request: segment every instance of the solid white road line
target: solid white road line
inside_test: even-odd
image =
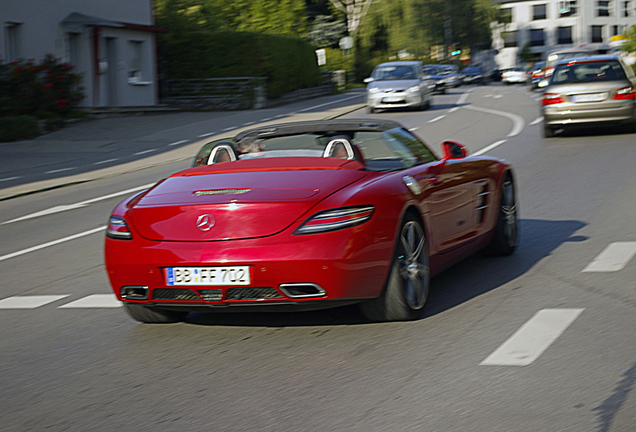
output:
[[[506,142],[506,140],[500,140],[472,154],[477,156],[485,153],[493,149]]]
[[[435,118],[428,121],[427,123],[432,123],[440,120],[446,117],[446,115],[442,115],[440,116],[439,116]]]
[[[484,108],[467,105],[462,107],[464,108],[495,115],[506,117],[513,121],[513,128],[507,136],[510,137],[518,135],[523,129],[525,125],[525,122],[523,118],[515,114]]]
[[[106,225],[101,227],[97,228],[73,235],[49,242],[19,251],[11,253],[6,255],[0,256],[0,261],[2,261],[19,256],[42,249],[48,247],[79,238],[93,234],[98,232],[102,232],[106,229]]]
[[[179,141],[178,141],[168,144],[168,146],[175,146],[186,142],[189,140],[181,140]],[[214,134],[214,132],[213,132],[209,134]],[[201,137],[200,135],[199,137]],[[207,137],[207,134],[206,135]]]
[[[624,268],[627,263],[636,255],[636,242],[615,242],[606,247],[596,258],[581,271],[584,272],[611,272],[618,271]]]
[[[459,108],[460,107],[455,107],[451,109],[450,108],[449,113],[452,113],[458,110]]]
[[[541,117],[543,116],[539,117],[530,123],[530,125],[535,125],[542,122],[543,121],[543,117]]]
[[[118,159],[116,158],[112,158],[114,159],[110,159],[99,161],[94,163],[94,165],[98,165],[107,163],[117,161]]]
[[[56,173],[73,170],[77,168],[76,167],[72,167],[70,168],[66,168],[54,170],[48,171],[44,173],[46,174],[51,174]]]
[[[114,294],[94,294],[58,307],[59,308],[117,308],[122,306],[121,302],[118,300]]]
[[[110,194],[87,200],[78,203],[67,205],[62,205],[43,210],[39,212],[34,213],[8,221],[1,223],[3,224],[7,224],[46,215],[84,207],[89,204],[116,197],[133,193],[138,191],[147,189],[154,185],[154,183],[148,184]]]
[[[580,314],[585,309],[545,309],[538,312],[496,350],[480,363],[480,365],[521,366],[526,366],[534,362],[568,327]]]
[[[357,94],[357,95],[345,98],[330,102],[325,103],[311,107],[297,111],[298,113],[308,111],[322,107],[333,104],[352,99],[362,97],[365,95],[363,94]]]
[[[32,295],[30,296],[17,296],[6,298],[0,301],[0,309],[33,309],[58,300],[69,296],[67,295]]]
[[[148,149],[150,150],[141,151],[133,154],[136,155],[141,155],[149,153],[156,151],[156,149]]]
[[[0,182],[13,180],[21,178],[22,177],[15,176],[14,177],[10,177],[2,179],[0,179]]]

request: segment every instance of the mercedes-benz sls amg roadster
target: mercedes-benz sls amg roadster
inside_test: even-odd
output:
[[[430,278],[468,255],[485,248],[491,254],[508,255],[516,249],[518,228],[515,177],[510,163],[490,157],[467,156],[466,147],[451,141],[444,141],[440,158],[420,139],[396,122],[346,119],[282,124],[251,129],[231,138],[208,142],[197,155],[192,168],[178,172],[119,204],[110,216],[105,243],[105,266],[114,292],[131,318],[144,323],[177,322],[191,312],[249,311],[302,311],[358,303],[367,318],[374,321],[411,320],[420,317],[428,295]]]

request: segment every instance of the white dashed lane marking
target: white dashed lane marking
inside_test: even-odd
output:
[[[110,159],[99,161],[94,163],[94,165],[98,165],[107,163],[117,161],[118,159],[116,158],[112,158],[114,159]]]
[[[115,295],[111,294],[94,294],[96,295],[91,295],[64,305],[57,307],[60,308],[114,308],[121,307],[121,302],[118,301]]]
[[[76,169],[75,167],[70,167],[72,168],[66,168],[53,170],[45,172],[45,174],[50,174],[62,172],[68,171]]]
[[[141,155],[149,153],[156,151],[156,149],[148,149],[150,150],[141,151],[133,154],[136,155]]]
[[[178,141],[168,144],[168,146],[175,146],[186,142],[189,140],[181,140],[179,141]],[[210,133],[213,134],[214,134],[214,132]]]
[[[22,177],[13,176],[15,177],[11,177],[0,179],[0,182],[14,180],[21,178]]]
[[[33,309],[48,304],[69,296],[67,295],[32,295],[30,296],[17,296],[6,298],[0,301],[0,309]]]
[[[636,255],[636,242],[615,242],[606,247],[596,258],[581,271],[584,272],[611,272],[618,271],[624,268],[629,261]]]
[[[559,337],[580,314],[585,309],[545,309],[538,312],[496,350],[480,363],[480,365],[519,366],[526,366],[532,363]]]

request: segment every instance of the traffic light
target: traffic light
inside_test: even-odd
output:
[[[461,50],[454,50],[456,51],[452,51],[451,54],[453,56],[455,56],[461,54]]]

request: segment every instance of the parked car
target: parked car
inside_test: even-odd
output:
[[[181,171],[118,204],[109,219],[105,243],[105,265],[112,289],[128,314],[137,321],[151,323],[180,321],[191,311],[215,312],[222,311],[299,311],[359,303],[364,314],[373,321],[418,319],[428,297],[430,278],[468,254],[484,248],[493,254],[510,255],[517,244],[517,203],[514,171],[507,162],[490,157],[468,156],[465,146],[449,141],[443,142],[441,159],[424,142],[395,121],[361,119],[340,119],[261,126],[205,145],[194,159],[195,167]]]
[[[513,84],[520,83],[525,84],[527,80],[527,71],[520,67],[515,67],[504,70],[501,75],[501,79],[503,83],[508,85]]]
[[[541,108],[544,120],[544,137],[553,137],[557,129],[586,124],[606,124],[630,122],[636,122],[636,77],[632,69],[628,66],[617,55],[601,55],[566,59],[558,63],[542,97]]]
[[[539,88],[539,82],[545,79],[545,62],[536,62],[530,70],[527,81],[530,88],[532,90]]]
[[[488,84],[490,79],[487,73],[482,66],[466,66],[461,72],[462,82],[465,84]]]
[[[377,109],[400,108],[408,108],[427,109],[431,106],[433,90],[424,74],[421,61],[397,61],[395,62],[383,63],[377,66],[370,77],[364,80],[367,84],[366,97],[367,111],[372,113]]]

